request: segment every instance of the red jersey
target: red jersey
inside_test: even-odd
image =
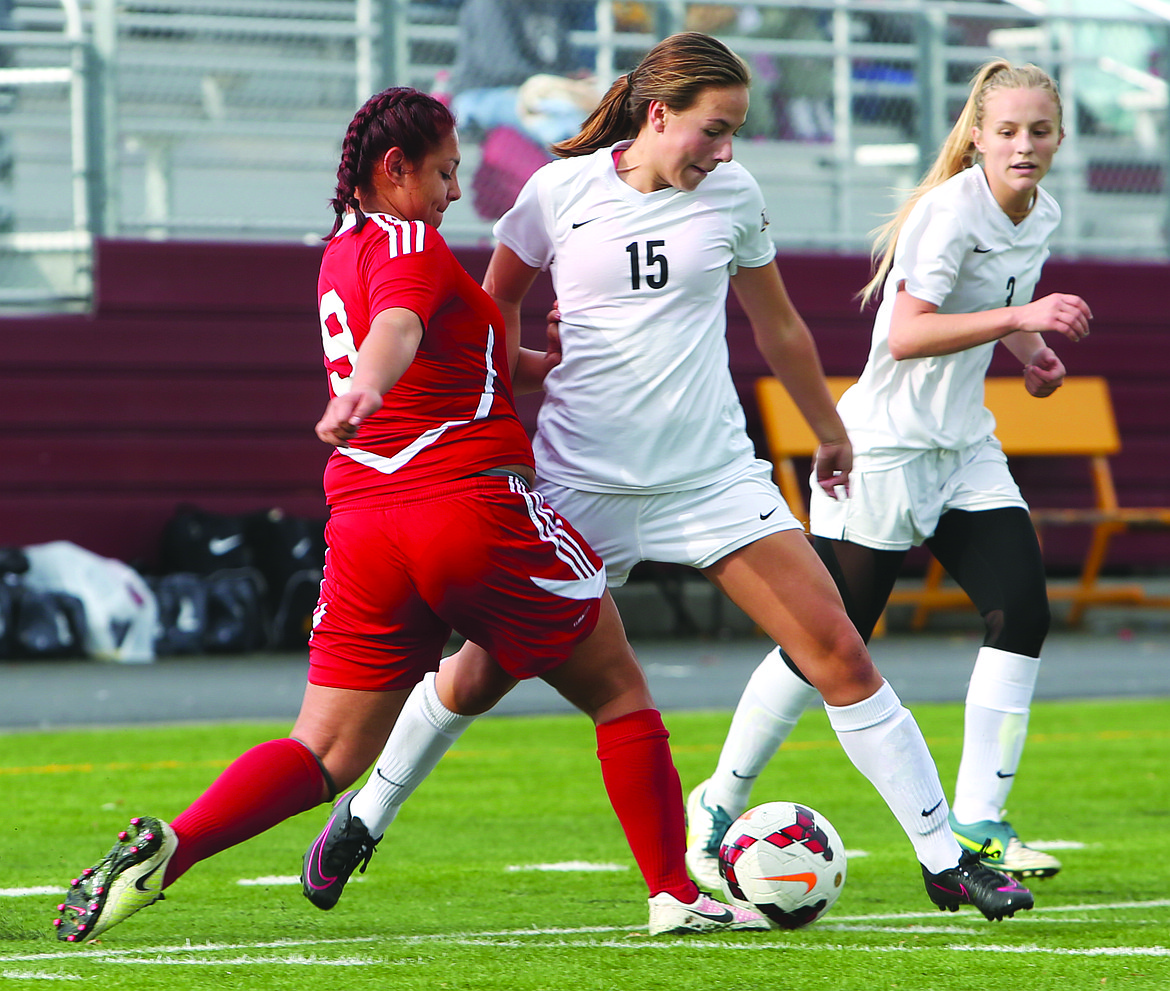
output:
[[[515,410],[506,350],[505,324],[497,306],[458,262],[438,231],[421,221],[404,221],[385,214],[372,214],[359,232],[351,218],[325,248],[318,284],[319,314],[331,396],[347,393],[355,361],[373,318],[385,309],[400,307],[416,312],[425,330],[412,364],[385,397],[383,407],[364,420],[349,448],[335,448],[325,470],[325,494],[330,505],[376,500],[387,493],[463,478],[485,469],[506,464],[534,465],[530,442]]]

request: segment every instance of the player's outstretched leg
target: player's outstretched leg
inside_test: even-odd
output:
[[[170,825],[156,818],[144,816],[132,819],[128,829],[119,834],[118,840],[102,860],[73,880],[63,902],[57,907],[61,915],[55,922],[58,939],[70,942],[89,941],[136,912],[162,898],[162,888],[167,866],[178,847],[178,841]]]
[[[956,911],[961,904],[971,904],[978,908],[987,919],[995,921],[1014,916],[1016,911],[1033,909],[1034,901],[1031,892],[1019,884],[1014,878],[984,866],[978,853],[964,850],[956,867],[932,874],[923,866],[922,871],[927,894],[940,910]]]
[[[350,805],[358,791],[349,791],[337,801],[327,824],[305,853],[301,878],[303,893],[314,905],[323,910],[331,909],[336,905],[349,878],[359,865],[363,874],[377,846],[362,820],[350,813]]]

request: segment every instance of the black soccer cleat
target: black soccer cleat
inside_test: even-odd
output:
[[[1033,909],[1034,901],[1031,892],[1011,877],[983,865],[977,852],[964,850],[956,867],[933,874],[922,868],[926,891],[932,902],[942,910],[956,911],[961,904],[971,904],[978,908],[987,919],[997,921],[1014,915],[1016,911]]]
[[[319,909],[328,910],[336,905],[350,876],[359,866],[364,874],[378,842],[373,840],[362,820],[349,814],[350,804],[357,791],[350,791],[341,797],[333,808],[330,820],[305,853],[301,878],[303,894]]]

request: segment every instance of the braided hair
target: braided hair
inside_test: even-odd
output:
[[[392,87],[372,96],[357,112],[349,125],[342,143],[335,195],[330,202],[336,216],[333,227],[324,240],[328,241],[337,234],[348,211],[355,212],[359,230],[366,219],[359,205],[358,194],[371,184],[375,166],[392,147],[400,148],[406,160],[412,163],[420,162],[430,150],[447,138],[455,128],[455,121],[447,107],[433,97],[410,87]]]

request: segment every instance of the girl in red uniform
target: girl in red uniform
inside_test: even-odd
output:
[[[512,679],[540,676],[595,720],[604,784],[649,888],[651,932],[685,932],[716,928],[768,928],[763,918],[702,896],[686,875],[683,799],[664,728],[605,586],[602,564],[586,543],[531,490],[534,457],[512,401],[512,365],[543,360],[508,338],[500,311],[456,260],[437,230],[446,207],[458,197],[458,143],[451,114],[437,101],[410,88],[394,88],[372,97],[356,114],[343,143],[335,207],[337,217],[322,263],[317,295],[331,398],[317,429],[318,437],[335,446],[324,476],[331,512],[325,573],[310,646],[310,670],[302,709],[290,736],[260,745],[239,757],[197,801],[171,823],[151,817],[136,819],[105,858],[72,883],[57,923],[59,939],[78,942],[91,939],[147,904],[197,862],[333,797],[370,767],[411,692],[417,693],[409,718],[424,718],[449,739],[497,700]],[[336,804],[330,824],[305,857],[304,890],[321,907],[331,907],[341,890],[336,861],[370,856],[373,847],[348,809],[351,792]],[[440,655],[453,629],[490,649],[495,668],[439,668]]]

